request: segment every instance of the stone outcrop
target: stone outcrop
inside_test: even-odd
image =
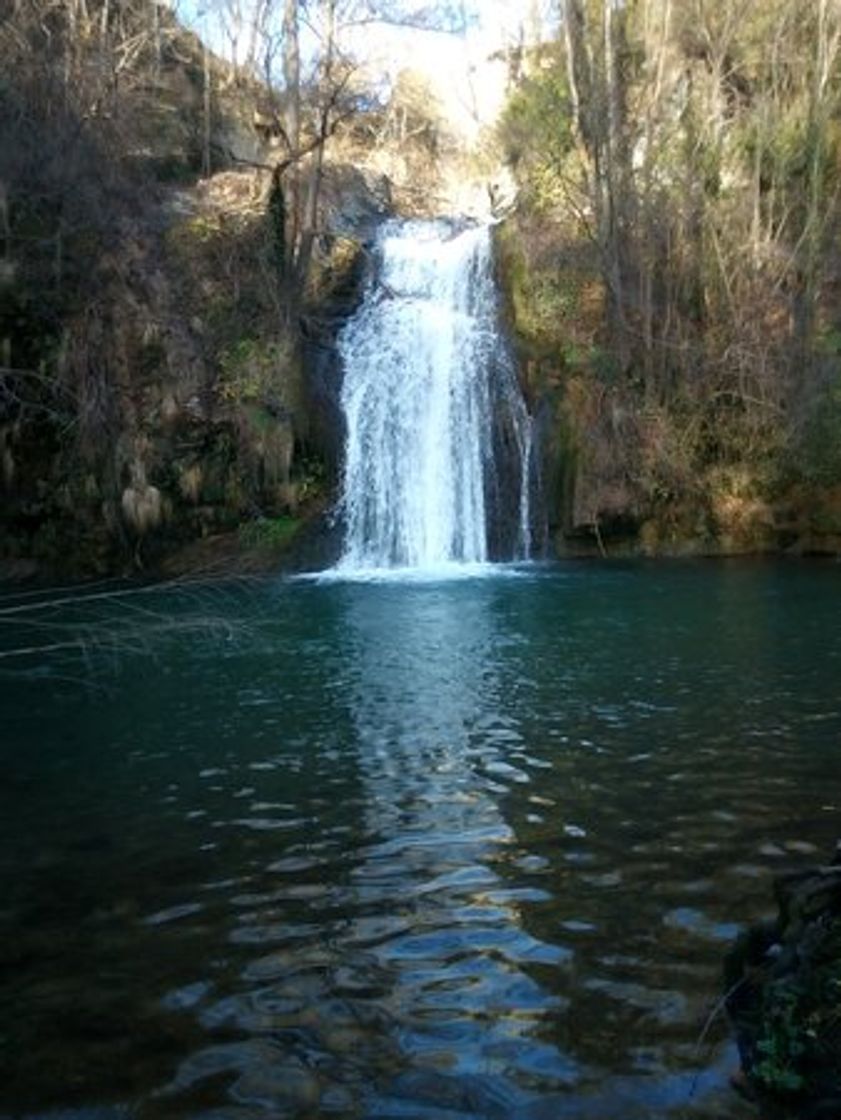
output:
[[[342,440],[334,337],[358,299],[366,269],[365,243],[389,210],[388,183],[351,167],[331,164],[326,170],[320,236],[314,255],[303,342],[291,346],[280,327],[267,250],[267,172],[231,169],[192,186],[163,191],[120,223],[109,251],[96,262],[96,310],[67,314],[62,324],[62,352],[53,397],[0,415],[0,489],[2,493],[0,569],[20,571],[20,560],[36,561],[45,578],[54,570],[85,575],[136,567],[152,568],[193,541],[228,533],[255,519],[304,522],[321,511],[330,497]]]
[[[762,1115],[780,1120],[834,1120],[841,1115],[841,845],[832,864],[778,878],[775,889],[779,912],[776,922],[750,927],[728,958],[725,970],[727,1012],[735,1029],[746,1083],[762,1108]]]

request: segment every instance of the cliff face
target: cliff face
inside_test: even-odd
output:
[[[286,321],[277,276],[278,243],[271,204],[270,168],[277,158],[271,137],[252,126],[253,91],[243,90],[190,34],[171,24],[156,42],[143,27],[120,27],[119,40],[146,44],[121,75],[124,86],[103,111],[95,100],[86,119],[83,93],[112,97],[97,86],[97,49],[78,43],[78,88],[69,90],[46,46],[72,34],[63,22],[47,28],[37,21],[0,45],[19,81],[0,83],[1,366],[0,389],[0,563],[7,574],[94,574],[155,566],[182,545],[241,527],[242,544],[281,547],[329,501],[341,437],[331,339],[357,299],[365,268],[364,242],[392,205],[386,180],[337,161],[324,167],[317,237],[307,289],[300,297],[300,326]],[[210,64],[213,92],[210,116],[203,90]],[[109,39],[108,64],[120,59]],[[216,170],[203,175],[208,151]]]
[[[336,402],[337,372],[330,360],[332,332],[353,302],[364,263],[360,239],[343,234],[326,236],[315,270],[319,290],[312,306],[321,315],[304,344],[294,344],[280,328],[266,275],[264,189],[257,174],[229,172],[163,201],[142,218],[122,221],[107,253],[97,262],[96,303],[62,319],[57,354],[42,365],[33,388],[19,376],[19,395],[7,401],[2,429],[4,481],[3,548],[6,555],[85,573],[153,563],[180,543],[230,529],[254,518],[294,517],[312,512],[326,500],[340,442]],[[364,183],[355,183],[354,203],[364,196]]]
[[[605,289],[593,251],[569,238],[568,226],[531,212],[527,202],[497,229],[499,281],[530,407],[536,419],[541,450],[547,517],[554,551],[560,554],[665,555],[725,555],[780,552],[831,556],[841,554],[841,486],[831,462],[833,439],[813,425],[792,436],[792,417],[769,409],[767,422],[752,442],[749,431],[738,431],[742,416],[730,416],[709,398],[648,401],[636,381],[617,376],[617,355],[605,341]]]
[[[328,220],[314,263],[303,341],[283,329],[272,272],[272,249],[267,214],[268,175],[253,171],[224,171],[192,187],[164,191],[130,217],[121,216],[108,247],[95,262],[94,301],[60,318],[58,335],[35,378],[18,377],[19,396],[7,399],[1,433],[4,466],[3,545],[5,557],[85,574],[155,564],[178,546],[260,519],[294,522],[318,512],[329,498],[341,441],[332,337],[357,298],[365,266],[364,241],[370,226],[388,207],[387,190],[340,165],[327,170]],[[15,354],[27,336],[12,335],[7,344]]]

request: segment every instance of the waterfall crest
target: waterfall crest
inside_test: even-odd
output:
[[[359,310],[342,331],[338,345],[345,372],[341,400],[346,423],[345,466],[340,510],[345,524],[345,543],[339,569],[350,571],[386,568],[430,569],[450,564],[477,564],[493,559],[525,559],[530,554],[530,494],[531,424],[499,326],[489,229],[480,225],[455,232],[452,224],[444,221],[387,222],[378,241],[378,269]]]

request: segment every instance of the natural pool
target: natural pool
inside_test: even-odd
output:
[[[273,581],[140,589],[113,597],[109,587],[47,598],[8,592],[0,603],[0,774],[0,1116],[257,1119],[289,1116],[615,1118],[751,1116],[726,1083],[736,1059],[721,1020],[698,1042],[720,990],[722,954],[742,924],[772,911],[772,873],[820,860],[841,833],[841,566],[832,563],[677,563],[514,568],[452,581],[364,582]]]

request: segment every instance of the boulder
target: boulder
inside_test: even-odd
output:
[[[841,1117],[841,854],[838,850],[831,864],[779,877],[774,885],[779,911],[776,921],[753,926],[741,937],[725,963],[726,1009],[735,1029],[745,1081],[763,1108],[763,1115],[781,1120],[816,1120],[820,1117]]]

